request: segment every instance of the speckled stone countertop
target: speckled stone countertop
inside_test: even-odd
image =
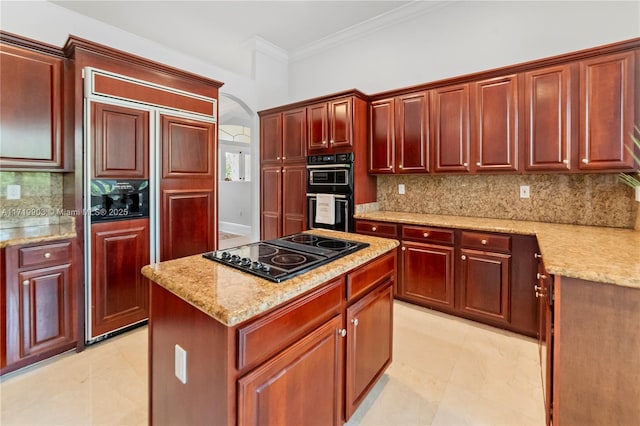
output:
[[[148,265],[142,268],[142,274],[158,284],[227,326],[233,326],[264,312],[377,257],[399,246],[399,241],[355,234],[323,230],[314,230],[306,232],[332,237],[369,243],[368,247],[280,283],[275,283],[240,271],[196,255]]]
[[[20,244],[37,243],[61,239],[76,238],[75,222],[67,222],[62,224],[54,224],[0,229],[0,248]]]
[[[640,288],[640,232],[628,229],[560,224],[537,222],[441,215],[420,214],[388,211],[375,211],[355,215],[356,219],[360,219],[484,231],[531,235],[536,235],[546,269],[549,273],[563,276],[636,288]]]

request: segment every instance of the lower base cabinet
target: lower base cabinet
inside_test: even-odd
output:
[[[3,374],[42,360],[75,347],[77,342],[76,319],[76,292],[72,274],[72,242],[67,240],[44,244],[9,246],[6,250],[6,276],[2,278],[4,286],[3,299],[2,362],[0,370]]]

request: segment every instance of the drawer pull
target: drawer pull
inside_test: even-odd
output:
[[[374,226],[370,229],[374,232],[377,230],[377,227]]]
[[[423,235],[424,239],[425,238],[429,237],[429,233],[428,232],[424,232]]]
[[[538,259],[542,258],[541,254],[535,253],[534,254],[534,259]]]
[[[466,255],[462,255],[461,258],[462,260],[466,260]]]
[[[49,259],[51,257],[51,253],[50,252],[46,252],[45,254],[44,252],[44,257],[45,259]]]
[[[359,322],[357,318],[355,318],[351,320],[351,323],[353,323],[354,327],[357,327]]]
[[[346,329],[338,329],[338,333],[341,337],[345,337],[347,333]]]
[[[25,280],[21,283],[25,286],[28,286],[29,284],[29,280]]]
[[[487,241],[488,240],[485,239],[481,240],[481,244],[484,245],[488,244],[487,243]]]
[[[543,279],[543,280],[547,278],[547,276],[543,274],[537,273],[537,275],[536,276],[538,280]]]

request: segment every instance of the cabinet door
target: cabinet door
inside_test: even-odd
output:
[[[525,146],[526,156],[525,169],[532,171],[567,171],[571,169],[570,156],[572,127],[571,116],[571,65],[561,65],[528,72],[524,74],[525,118]]]
[[[630,137],[633,133],[635,115],[634,104],[636,97],[634,52],[628,52],[597,57],[580,62],[580,136],[579,147],[580,159],[579,168],[584,170],[631,169],[635,166],[633,159],[626,147],[633,148]]]
[[[263,167],[261,173],[261,240],[279,238],[282,234],[282,178],[281,167],[276,166],[274,167]]]
[[[494,322],[509,323],[510,263],[511,255],[471,250],[462,248],[461,253],[460,284],[460,308],[463,312],[488,319]]]
[[[5,168],[38,169],[62,169],[64,153],[63,148],[63,79],[64,59],[3,44],[0,50],[0,125],[0,167]]]
[[[454,305],[454,247],[410,242],[403,241],[402,246],[402,281],[399,287],[399,296],[425,306],[453,309]]]
[[[217,212],[216,205],[217,191],[215,173],[217,169],[217,131],[214,123],[164,115],[160,115],[162,170],[160,184],[160,260],[164,261],[214,250],[217,239]]]
[[[344,340],[339,333],[344,316],[338,315],[281,353],[238,380],[238,425],[342,425],[343,354]]]
[[[73,343],[75,334],[73,317],[75,316],[73,300],[74,296],[71,285],[70,264],[65,264],[57,266],[23,272],[18,274],[18,282],[14,284],[18,287],[20,313],[19,320],[19,353],[16,361],[22,358],[36,355],[63,345]]]
[[[91,224],[92,246],[91,257],[91,302],[92,306],[91,333],[93,338],[145,319],[148,315],[148,281],[140,272],[141,268],[149,263],[150,244],[149,239],[149,219],[138,219]]]
[[[394,102],[392,98],[372,102],[369,109],[370,113],[369,165],[368,172],[376,174],[385,174],[394,172],[395,123]]]
[[[471,171],[518,171],[518,92],[517,75],[510,75],[478,82],[474,84],[474,96],[475,140],[474,161],[471,165]]]
[[[347,309],[347,331],[346,390],[345,420],[349,419],[366,396],[368,392],[391,362],[392,354],[393,298],[392,283],[390,280]]]
[[[97,178],[136,178],[143,179],[149,177],[148,165],[149,135],[149,112],[119,106],[100,103],[91,103],[92,146],[93,154],[92,177]]]
[[[353,101],[351,97],[344,99],[336,100],[329,102],[329,131],[330,143],[332,148],[340,148],[344,147],[348,148],[352,146],[352,110]]]
[[[425,173],[429,171],[429,157],[428,153],[429,141],[429,129],[428,96],[428,92],[419,92],[421,93],[402,96],[396,100],[397,111],[396,132],[396,150],[397,173]]]
[[[306,229],[305,223],[306,189],[306,167],[302,165],[300,166],[285,166],[282,170],[282,212],[283,226],[282,224],[283,235],[287,235],[300,232]],[[263,194],[269,196],[269,192]]]
[[[546,424],[551,425],[551,415],[553,364],[553,307],[552,303],[553,295],[553,291],[552,278],[547,274],[542,261],[538,266],[538,279],[537,283],[538,287],[536,293],[539,303],[539,351],[543,394],[545,409]]]
[[[276,113],[261,117],[260,124],[260,156],[261,162],[267,163],[280,162],[283,154],[282,151],[282,113]]]
[[[283,137],[282,141],[283,147],[282,160],[288,162],[306,162],[307,139],[306,124],[306,110],[302,108],[291,111],[286,111],[282,113],[283,129]]]
[[[470,121],[469,84],[458,85],[439,88],[431,91],[431,117],[433,153],[433,172],[469,172],[470,142]]]
[[[308,150],[321,150],[329,148],[329,137],[328,132],[329,128],[328,123],[328,103],[320,103],[306,108],[307,118],[308,140]]]

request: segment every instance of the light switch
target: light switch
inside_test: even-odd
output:
[[[401,194],[405,194],[405,185],[403,184],[399,184],[398,187],[398,193]]]
[[[7,185],[7,191],[6,196],[7,200],[19,200],[21,197],[21,186],[19,185]]]
[[[183,348],[176,344],[175,347],[175,376],[185,385],[187,381],[187,352]]]

